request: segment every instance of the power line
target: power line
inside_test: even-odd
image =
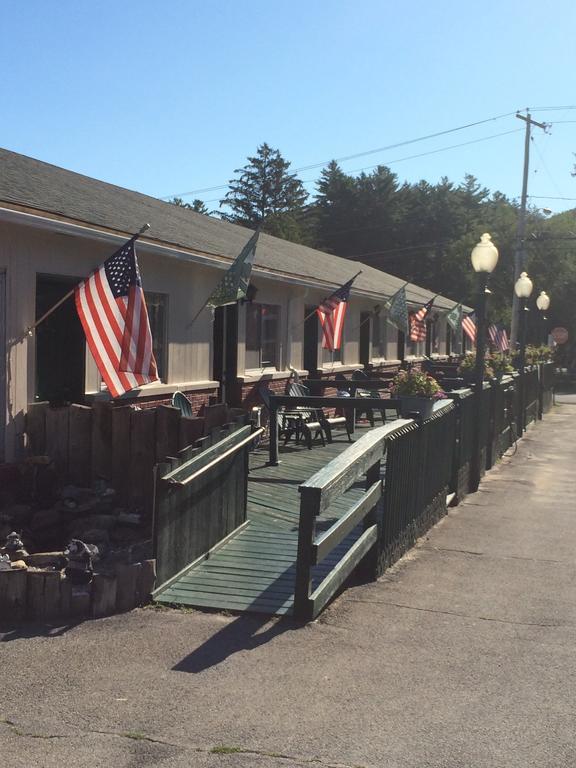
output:
[[[337,162],[343,162],[365,156],[398,148],[452,133],[463,130],[514,115],[516,111],[502,114],[449,129],[432,133],[427,135],[404,141],[382,147],[372,149],[350,155],[323,161],[318,163],[311,164],[294,169],[293,172],[296,173],[324,166],[333,160]],[[223,184],[164,196],[159,199],[165,200],[174,197],[184,197],[195,194],[223,189],[227,189],[229,185]]]
[[[576,199],[575,197],[562,197],[556,196],[534,195],[528,195],[529,198],[538,199],[554,200],[575,201]]]
[[[430,151],[388,161],[385,164],[386,166],[405,161],[419,158],[447,151],[454,149],[479,143],[503,136],[520,132],[524,129],[519,128],[507,131],[473,140],[456,144]],[[383,163],[364,167],[351,170],[349,173],[354,173],[375,168]],[[304,185],[318,182],[318,179],[309,179],[300,181]],[[220,198],[216,198],[204,201],[206,203],[219,202]]]

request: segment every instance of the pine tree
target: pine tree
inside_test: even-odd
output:
[[[278,236],[297,241],[301,239],[302,233],[301,220],[307,195],[302,183],[295,175],[288,172],[290,164],[281,155],[279,151],[264,143],[258,147],[256,155],[248,158],[248,164],[234,172],[238,177],[229,181],[229,190],[219,204],[230,209],[232,213],[225,213],[221,216],[229,221],[254,229],[260,226],[265,231]]]

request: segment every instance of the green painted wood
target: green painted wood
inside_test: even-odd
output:
[[[245,611],[281,615],[292,614],[296,574],[296,559],[300,502],[299,485],[318,472],[350,446],[345,436],[324,447],[315,445],[311,451],[302,445],[294,448],[293,444],[281,453],[281,463],[277,466],[267,465],[268,453],[261,449],[249,454],[250,469],[247,491],[247,525],[207,556],[199,558],[193,568],[185,568],[171,584],[154,596],[156,602],[239,612]],[[362,534],[362,527],[351,522],[341,531],[343,537],[319,564],[310,566],[310,590],[317,590]],[[316,534],[320,537],[339,520],[349,514],[364,494],[364,482],[355,482],[349,490],[335,497],[316,519]],[[221,502],[220,522],[230,520],[225,497]],[[369,429],[359,428],[358,434],[369,434]],[[170,543],[175,544],[176,529]],[[173,468],[181,471],[184,465]]]
[[[318,564],[333,550],[336,544],[340,543],[377,504],[382,495],[382,485],[379,479],[370,488],[351,508],[324,533],[315,540],[312,546],[313,562]]]
[[[314,591],[310,597],[312,619],[318,615],[359,563],[364,556],[375,543],[377,538],[377,526],[373,525],[365,531],[362,535],[352,546],[330,573]]]

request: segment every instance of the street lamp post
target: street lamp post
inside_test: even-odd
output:
[[[527,300],[531,295],[533,288],[533,284],[526,272],[522,272],[515,284],[514,289],[516,295],[520,301],[520,341],[519,360],[520,382],[520,406],[518,420],[518,437],[522,436],[525,426],[525,363],[527,320],[528,307],[527,306]]]
[[[538,309],[541,313],[543,343],[546,344],[547,340],[547,331],[546,327],[547,323],[546,311],[549,309],[550,303],[550,298],[545,291],[541,291],[539,295],[536,300],[536,304]]]
[[[476,408],[476,418],[474,448],[472,460],[470,484],[473,491],[477,490],[481,479],[482,429],[482,410],[485,354],[486,346],[486,313],[487,299],[490,293],[488,286],[489,276],[496,266],[498,259],[498,251],[491,241],[489,233],[484,233],[479,242],[472,251],[471,260],[473,268],[479,277],[479,287],[476,314],[476,353],[475,376]]]

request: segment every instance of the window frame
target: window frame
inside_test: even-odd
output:
[[[281,305],[264,302],[247,302],[245,316],[245,371],[280,370],[281,342],[281,329],[282,309]],[[265,307],[273,311],[274,319],[276,326],[276,334],[274,339],[266,338],[263,334],[266,324],[263,320]],[[273,360],[264,360],[264,346],[274,344],[274,351]],[[254,360],[249,361],[249,357],[254,355],[255,352],[258,356],[258,365],[254,365]],[[249,340],[255,335],[257,339],[257,345],[250,344]],[[249,328],[252,319],[256,320],[256,329]],[[250,313],[255,311],[259,314],[251,319]]]
[[[145,290],[144,295],[149,319],[153,345],[153,351],[158,370],[158,381],[162,383],[167,383],[168,375],[169,349],[168,335],[169,315],[169,294],[157,291],[151,291]],[[163,327],[160,334],[154,334],[150,308],[157,300],[161,300],[163,316],[162,321]],[[157,354],[157,348],[156,344],[158,339],[161,339],[160,344],[161,355]]]

